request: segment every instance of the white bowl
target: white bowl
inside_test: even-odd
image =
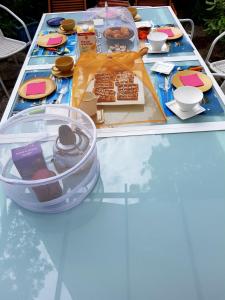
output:
[[[191,110],[202,101],[203,97],[203,93],[198,88],[190,86],[184,86],[177,88],[174,92],[174,98],[182,111],[189,111]]]
[[[162,48],[162,47],[168,38],[168,35],[162,32],[150,32],[147,37],[150,44],[151,44],[152,50],[156,51],[160,51]]]

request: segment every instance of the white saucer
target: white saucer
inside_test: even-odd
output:
[[[201,113],[207,110],[200,105],[196,105],[192,110],[188,111],[182,111],[179,106],[175,100],[174,100],[167,102],[166,105],[169,109],[181,119],[184,120],[192,117]]]
[[[159,53],[168,53],[170,49],[170,46],[166,43],[164,43],[164,44],[161,49],[162,50],[153,50],[150,44],[149,43],[145,43],[146,47],[148,47],[148,53],[152,54]]]

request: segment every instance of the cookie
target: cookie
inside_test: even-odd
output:
[[[95,80],[100,81],[107,80],[112,81],[110,80],[114,80],[114,74],[112,73],[97,73],[95,76]]]
[[[118,85],[118,91],[117,100],[138,100],[138,84],[122,84]]]
[[[112,81],[95,81],[94,85],[94,89],[99,88],[110,89],[114,89],[114,82]]]
[[[110,95],[105,95],[99,96],[98,100],[99,104],[101,102],[115,102],[116,100],[115,95],[109,94]]]
[[[115,80],[115,84],[117,85],[122,84],[132,84],[134,81],[134,76],[132,72],[126,71],[120,71],[122,72],[117,72]]]
[[[101,87],[97,87],[96,89],[95,87],[93,91],[95,95],[103,96],[106,95],[115,95],[115,91],[112,89],[106,89]]]
[[[119,84],[118,87],[118,92],[121,93],[121,92],[128,93],[137,93],[138,91],[138,84]]]
[[[131,101],[135,100],[134,101],[138,100],[138,93],[129,93],[131,94],[124,93],[120,93],[118,92],[117,96],[117,100],[119,101],[124,100],[122,101],[128,100],[126,101]]]

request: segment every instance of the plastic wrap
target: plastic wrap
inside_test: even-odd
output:
[[[85,19],[93,20],[95,25],[95,29],[97,34],[98,52],[117,52],[134,51],[138,50],[139,45],[139,41],[136,27],[131,14],[127,8],[121,7],[107,7],[103,8],[94,8],[87,10],[87,14],[85,15]]]

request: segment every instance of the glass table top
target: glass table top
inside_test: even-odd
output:
[[[101,168],[101,176],[92,194],[79,206],[65,213],[56,215],[44,215],[27,212],[1,197],[0,232],[1,237],[0,258],[1,279],[0,284],[2,297],[8,300],[21,299],[25,300],[78,299],[82,300],[119,299],[168,299],[199,300],[224,299],[225,293],[224,281],[225,267],[224,255],[225,251],[225,188],[223,180],[225,176],[225,141],[223,132],[149,136],[103,139],[98,141],[98,149]]]

